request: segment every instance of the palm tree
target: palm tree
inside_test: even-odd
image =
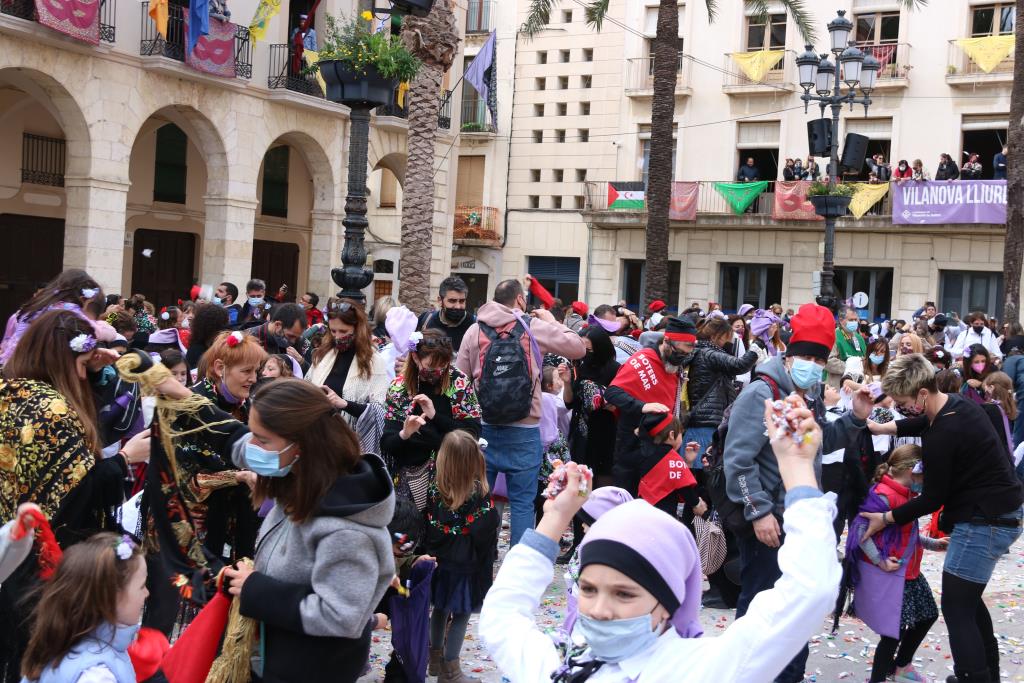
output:
[[[1024,58],[1024,23],[1017,21],[1015,27],[1014,79],[1011,92],[1008,137],[1010,163],[1007,172],[1007,220],[1004,247],[1004,297],[1003,322],[1020,322],[1020,304],[1019,299],[1022,264],[1024,260],[1024,205],[1024,165],[1014,162],[1024,150],[1020,137],[1024,134]],[[1017,0],[1016,5],[1019,17],[1024,17],[1024,0]]]
[[[435,187],[434,179],[435,141],[438,124],[442,78],[454,62],[460,41],[454,15],[447,0],[437,0],[425,18],[403,17],[402,41],[422,64],[408,91],[408,155],[403,197],[399,275],[402,301],[416,312],[428,310],[430,303],[430,283]]]
[[[660,0],[653,50],[653,92],[651,118],[651,137],[648,185],[646,195],[647,208],[645,285],[641,311],[649,301],[668,298],[668,235],[672,172],[673,126],[677,72],[678,4],[675,0]],[[805,41],[814,43],[816,36],[805,0],[779,0]],[[522,30],[530,38],[548,24],[551,11],[558,0],[532,0],[530,11]],[[609,0],[589,0],[584,13],[588,24],[600,32],[609,7]],[[763,21],[769,16],[769,0],[745,0],[756,17]],[[710,22],[715,20],[718,7],[718,0],[704,0]],[[928,0],[900,0],[901,4],[909,8],[926,5]]]

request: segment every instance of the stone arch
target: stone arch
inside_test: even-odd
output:
[[[264,149],[264,154],[273,146],[279,143],[285,143],[298,150],[313,180],[313,211],[330,212],[335,209],[336,188],[333,171],[330,159],[326,151],[317,140],[304,132],[298,131],[289,131],[278,136]]]
[[[144,118],[133,139],[133,145],[151,131],[166,122],[173,123],[183,130],[195,143],[206,166],[207,176],[206,195],[212,197],[227,197],[230,180],[230,166],[223,137],[214,124],[203,114],[189,105],[179,104],[170,104],[154,111]]]
[[[407,135],[404,130],[401,134],[381,129],[377,127],[371,127],[368,148],[368,165],[371,170],[379,167],[388,168],[398,179],[400,184],[404,185],[406,169],[407,149]]]
[[[406,154],[404,152],[392,152],[379,159],[373,167],[374,170],[384,168],[390,171],[398,180],[399,184],[404,187],[407,159]]]

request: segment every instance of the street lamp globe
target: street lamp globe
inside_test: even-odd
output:
[[[835,74],[835,66],[830,60],[827,54],[822,54],[817,70],[815,91],[819,96],[826,96],[832,92],[833,84],[833,78]]]
[[[831,51],[836,54],[843,52],[849,43],[850,36],[854,27],[852,22],[845,17],[845,10],[837,10],[837,17],[827,24],[827,29],[830,35],[831,43]]]
[[[815,84],[819,65],[819,57],[814,51],[812,45],[806,44],[805,51],[797,57],[796,62],[798,67],[800,83],[805,92],[809,91]]]
[[[865,54],[858,48],[851,43],[840,55],[839,60],[842,66],[842,77],[844,82],[851,88],[856,88],[860,81],[862,68],[865,58]]]
[[[866,94],[870,94],[874,89],[876,84],[878,73],[881,67],[881,63],[872,54],[867,54],[864,59],[862,68],[861,79],[861,90]]]

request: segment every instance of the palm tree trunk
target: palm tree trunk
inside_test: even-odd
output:
[[[643,299],[640,303],[641,315],[650,301],[668,298],[668,266],[669,210],[673,170],[673,125],[678,58],[678,8],[676,0],[660,0],[653,59],[653,92],[651,118],[651,135],[648,183],[646,194],[648,216],[645,240],[645,283]],[[678,302],[669,302],[670,307]]]
[[[1015,28],[1016,39],[1015,50],[1014,76],[1011,94],[1008,135],[1007,204],[1007,218],[1003,265],[1004,297],[1003,322],[1020,322],[1020,289],[1022,265],[1024,258],[1024,163],[1024,145],[1022,139],[1024,132],[1024,22],[1017,21]],[[1024,17],[1024,0],[1017,0],[1016,4],[1019,17]]]

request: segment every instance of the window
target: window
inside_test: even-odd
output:
[[[184,204],[186,200],[187,154],[188,138],[184,131],[173,124],[166,124],[157,130],[156,135],[154,184],[153,201]]]
[[[584,101],[579,103],[579,111],[580,115],[589,115],[591,110],[591,102]]]
[[[574,197],[575,209],[579,210],[583,210],[585,207],[585,199],[583,195],[578,195]]]
[[[559,116],[567,116],[567,103],[562,102],[556,104],[556,114]]]
[[[528,272],[555,297],[559,298],[564,302],[571,302],[579,299],[579,275],[580,259],[573,257],[528,256]],[[531,295],[531,301],[536,303]]]
[[[552,202],[552,208],[557,209],[562,209],[562,196],[554,196],[551,198]]]
[[[573,19],[573,14],[572,10],[562,10],[562,23],[572,23]]]
[[[558,76],[558,89],[568,89],[569,85],[569,76]]]
[[[582,61],[587,62],[592,62],[594,57],[594,52],[593,48],[584,48],[582,51]]]
[[[884,314],[888,318],[892,318],[891,314],[893,275],[892,269],[882,269],[848,268],[836,266],[834,283],[839,298],[845,300],[853,297],[857,292],[863,292],[868,295],[868,307],[860,311],[861,315],[866,319],[874,321]]]
[[[535,80],[535,89],[541,91],[546,89],[546,79],[543,77],[536,77]]]
[[[646,41],[648,58],[647,63],[647,75],[652,78],[654,73],[654,40],[650,39]],[[684,49],[684,39],[680,37],[677,41],[677,73],[681,73],[682,69]],[[651,87],[653,87],[653,81],[651,81]]]
[[[552,171],[553,175],[553,182],[563,182],[564,178],[564,170],[560,169],[555,169]]]
[[[750,304],[758,308],[766,308],[774,303],[781,302],[783,266],[779,265],[764,265],[732,264],[722,263],[720,269],[719,300],[725,312],[732,313],[744,304]]]
[[[543,130],[533,130],[533,139],[534,143],[543,143]]]
[[[484,191],[484,179],[486,175],[486,157],[482,155],[459,155],[456,182],[456,206],[478,207],[483,205]]]
[[[533,115],[536,117],[543,117],[544,113],[544,104],[533,104]]]
[[[541,178],[541,169],[530,169],[530,182],[540,182]]]
[[[592,83],[593,79],[592,75],[582,75],[581,80],[580,87],[584,89],[588,89],[592,87]]]
[[[262,187],[261,215],[287,218],[288,198],[289,147],[285,145],[274,148],[268,151],[264,157]]]
[[[585,182],[587,177],[587,169],[576,169],[576,175],[575,177],[577,182]]]
[[[564,143],[566,140],[566,130],[555,130],[555,141],[559,143]]]
[[[547,51],[537,51],[537,64],[547,64]]]
[[[1011,2],[1004,2],[972,8],[971,37],[977,37],[995,35],[1013,34],[1015,22],[1015,4]]]
[[[639,302],[645,287],[645,261],[638,259],[624,259],[622,271],[622,297],[627,303],[627,307],[631,310],[639,310]],[[668,295],[667,300],[668,310],[676,311],[680,295],[681,261],[668,261]]]
[[[375,300],[392,295],[393,289],[394,281],[390,280],[386,280],[374,279],[374,291],[373,295]]]
[[[643,126],[641,129],[641,146],[641,162],[642,180],[646,187],[649,175],[650,147],[650,130],[648,126]],[[672,164],[673,176],[676,164],[676,151],[675,129],[673,135]]]
[[[382,208],[395,208],[397,205],[397,194],[398,182],[396,176],[388,168],[381,168],[379,201],[378,206]]]
[[[900,12],[880,12],[857,16],[855,21],[856,29],[856,40],[858,44],[890,44],[898,42],[900,16]]]
[[[395,271],[395,266],[394,261],[386,259],[375,259],[373,262],[373,272],[377,274],[393,274]]]
[[[530,195],[528,198],[528,202],[529,208],[538,209],[540,203],[540,199],[538,195]]]
[[[561,63],[567,63],[571,61],[571,54],[570,50],[560,50],[559,52],[560,58]]]
[[[747,36],[746,51],[752,51],[767,49],[780,49],[785,47],[786,41],[786,14],[773,14],[768,16],[768,24],[760,23],[756,17],[747,17]]]
[[[940,271],[940,283],[939,300],[942,312],[956,311],[962,318],[972,311],[982,311],[989,315],[999,314],[1003,307],[1003,278],[1000,272],[952,271]]]
[[[580,142],[589,142],[589,129],[579,129],[578,137]]]

